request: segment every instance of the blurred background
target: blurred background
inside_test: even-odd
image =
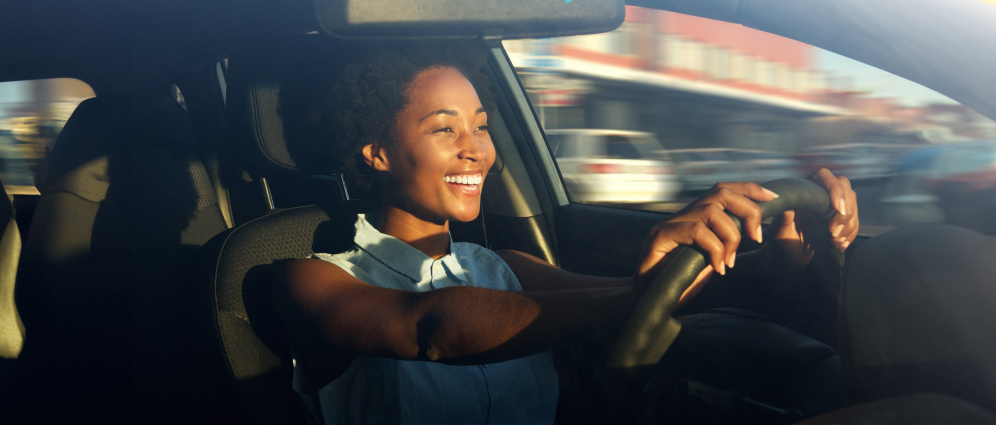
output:
[[[666,12],[627,7],[626,21],[618,30],[603,34],[550,39],[506,41],[504,45],[533,103],[573,201],[656,210],[677,210],[718,181],[765,181],[785,177],[802,177],[823,166],[852,180],[858,193],[864,234],[875,234],[898,225],[949,222],[996,235],[996,123],[948,98],[902,78],[809,45],[733,24]]]
[[[56,79],[4,82],[0,83],[0,178],[8,195],[25,195],[38,194],[36,187],[44,173],[44,160],[69,117],[82,100],[95,96],[92,90],[87,84],[75,79],[60,78]]]

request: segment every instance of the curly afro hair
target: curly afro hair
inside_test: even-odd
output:
[[[282,118],[289,151],[297,163],[321,173],[342,173],[352,193],[364,198],[378,198],[380,191],[376,172],[364,162],[361,151],[365,145],[375,142],[385,142],[389,149],[396,139],[396,116],[408,104],[407,89],[420,71],[438,67],[451,67],[460,71],[475,87],[485,109],[490,112],[494,109],[494,96],[490,89],[490,83],[482,70],[486,63],[485,48],[475,45],[451,42],[393,43],[353,43],[326,50],[301,62],[304,66],[292,66],[284,76],[279,96],[279,112]]]

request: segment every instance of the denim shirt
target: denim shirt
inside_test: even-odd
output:
[[[312,394],[302,392],[296,381],[294,386],[303,402],[311,424],[553,424],[558,396],[558,380],[550,352],[492,364],[465,366],[455,366],[423,361],[410,361],[357,355],[341,376]],[[402,241],[380,232],[360,214],[356,223],[355,248],[349,251],[334,255],[317,253],[312,256],[333,263],[364,282],[382,287],[420,292],[452,286],[471,286],[514,291],[522,290],[519,282],[505,262],[492,251],[472,243],[450,243],[450,253],[436,261]]]

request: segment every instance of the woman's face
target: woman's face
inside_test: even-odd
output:
[[[409,104],[396,116],[396,143],[392,148],[381,151],[385,161],[378,167],[376,159],[371,165],[388,173],[388,178],[383,187],[389,204],[400,208],[424,220],[441,223],[447,220],[470,221],[479,215],[482,184],[495,159],[495,151],[487,126],[487,115],[472,84],[457,69],[439,67],[421,71],[407,88]]]

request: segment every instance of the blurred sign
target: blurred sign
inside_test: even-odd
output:
[[[523,83],[527,90],[531,91],[556,89],[557,90],[564,90],[587,91],[590,89],[591,85],[590,81],[566,77],[562,74],[544,73],[520,73]]]
[[[580,103],[583,97],[581,92],[577,90],[565,89],[550,89],[548,90],[540,90],[536,92],[537,94],[538,104],[542,106],[565,106],[576,105]]]
[[[550,56],[531,56],[524,59],[522,66],[528,68],[533,68],[531,72],[555,72],[554,70],[545,68],[559,68],[564,65],[564,61],[560,57]]]

